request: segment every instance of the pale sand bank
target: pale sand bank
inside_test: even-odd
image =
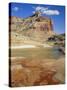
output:
[[[16,49],[27,48],[35,48],[37,46],[33,45],[24,45],[20,46],[11,46],[11,49]]]
[[[48,47],[53,47],[47,44],[42,44],[40,45],[36,46],[38,45],[23,45],[19,46],[21,45],[17,46],[12,46],[9,48],[13,49],[17,49],[26,48],[36,48],[40,46],[45,47],[43,48]]]
[[[11,60],[15,60],[18,59],[16,60],[20,59],[18,60],[25,59],[25,57],[10,57]]]

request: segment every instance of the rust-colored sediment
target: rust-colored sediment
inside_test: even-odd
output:
[[[44,85],[48,85],[59,84],[62,82],[55,77],[55,76],[57,72],[58,69],[54,68],[56,67],[56,63],[52,61],[53,62],[49,62],[49,61],[48,59],[45,63],[45,60],[19,60],[15,61],[12,61],[11,70],[11,85],[12,87],[25,86],[31,86]]]

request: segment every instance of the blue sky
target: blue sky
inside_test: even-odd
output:
[[[47,16],[47,17],[52,19],[53,23],[53,27],[54,31],[58,34],[64,33],[65,31],[65,7],[63,6],[50,5],[38,4],[33,4],[19,3],[10,3],[9,6],[9,16],[14,16],[22,18],[27,18],[29,16],[34,15],[32,14],[36,12],[35,11],[39,10],[39,12],[40,10],[43,16]]]

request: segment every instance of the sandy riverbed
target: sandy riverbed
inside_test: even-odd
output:
[[[29,48],[31,49],[27,48],[17,49],[12,49],[11,53],[12,57],[10,57],[11,63],[11,86],[15,87],[16,86],[29,86],[44,85],[50,85],[57,84],[61,84],[65,83],[65,63],[64,56],[55,50],[52,50],[52,48],[44,48],[40,47],[42,48]]]

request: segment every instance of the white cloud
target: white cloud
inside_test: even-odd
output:
[[[41,7],[39,6],[37,7],[36,7],[34,12],[33,13],[37,12],[35,11],[39,11],[43,14],[50,15],[59,15],[61,13],[57,10],[51,10],[45,7]]]
[[[61,13],[57,10],[47,10],[43,12],[43,14],[50,15],[59,15]]]
[[[18,7],[14,7],[13,9],[14,11],[18,11],[20,9]]]
[[[49,9],[47,8],[46,8],[38,6],[37,8],[36,6],[36,11],[40,10],[43,11]]]

